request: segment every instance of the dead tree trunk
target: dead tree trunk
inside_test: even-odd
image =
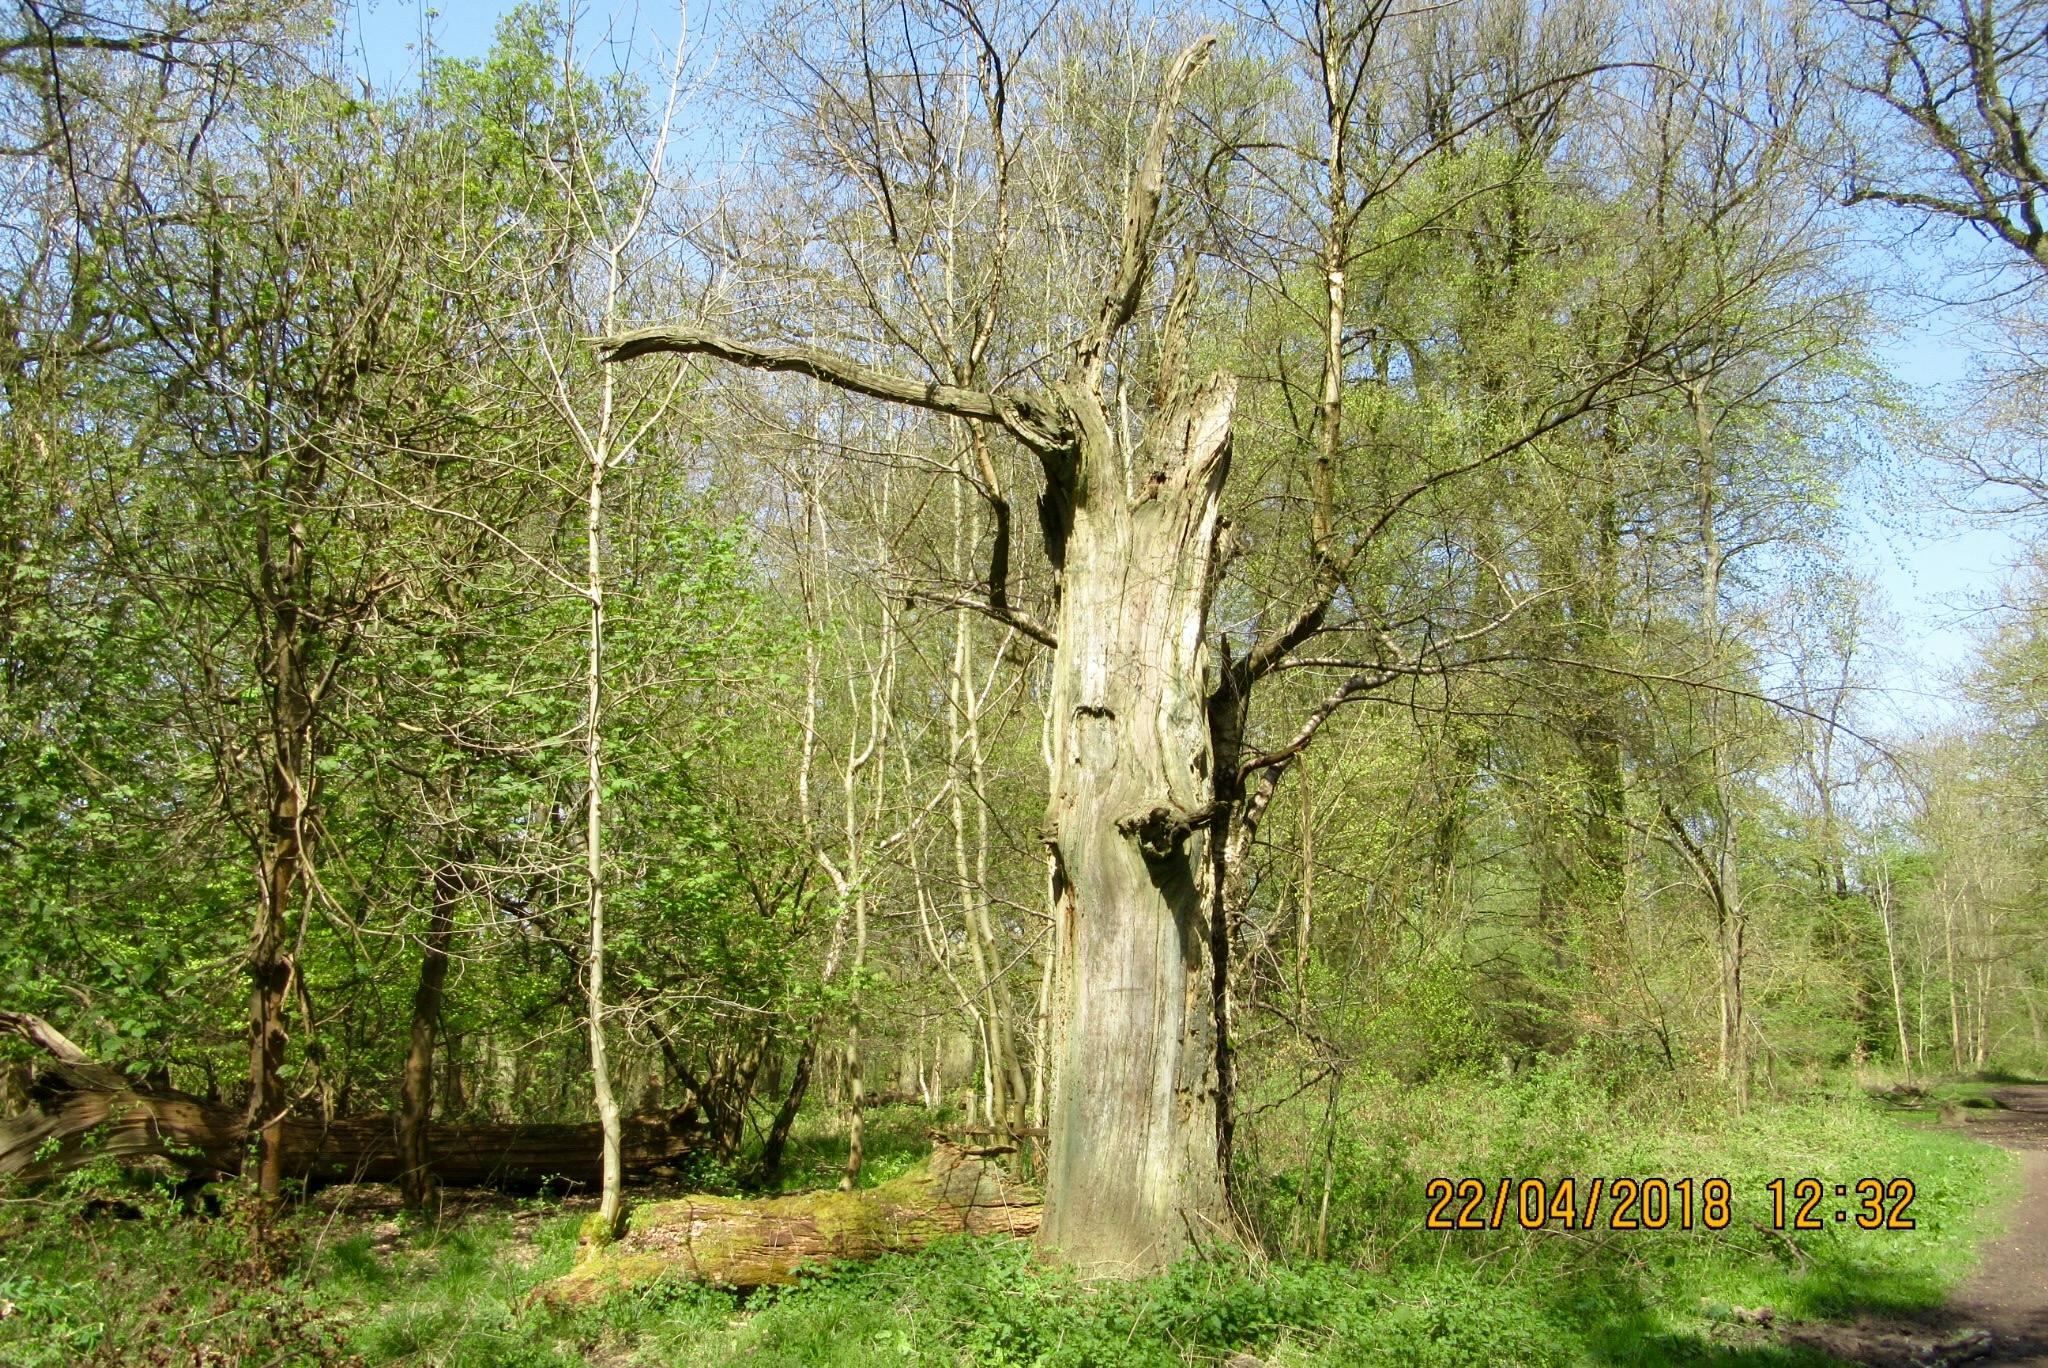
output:
[[[593,1252],[572,1272],[536,1289],[535,1300],[558,1307],[585,1304],[656,1279],[683,1277],[744,1289],[794,1283],[801,1269],[918,1249],[941,1237],[960,1234],[1024,1236],[1039,1229],[1041,1209],[1036,1193],[1012,1180],[988,1150],[964,1149],[940,1142],[928,1163],[870,1190],[812,1192],[759,1200],[698,1196],[642,1205],[631,1216],[629,1233],[618,1243]]]
[[[1004,428],[1040,459],[1046,479],[1038,510],[1059,593],[1057,628],[1048,628],[1009,603],[1007,520],[999,516],[985,600],[966,604],[1054,648],[1048,837],[1061,963],[1054,1011],[1056,1076],[1048,1121],[1049,1174],[1041,1246],[1063,1262],[1097,1274],[1137,1274],[1168,1264],[1191,1240],[1230,1236],[1222,1157],[1222,938],[1212,923],[1207,842],[1220,809],[1207,713],[1206,632],[1236,387],[1225,375],[1189,391],[1178,373],[1193,274],[1183,267],[1167,312],[1169,337],[1146,433],[1127,445],[1104,400],[1103,373],[1111,346],[1136,315],[1151,270],[1168,134],[1184,88],[1213,45],[1207,38],[1184,51],[1170,73],[1127,199],[1120,252],[1093,325],[1076,344],[1064,377],[1046,393],[996,393],[898,376],[814,347],[749,344],[699,327],[651,327],[604,339],[607,361],[668,352],[811,376],[843,390]]]
[[[1190,1239],[1227,1235],[1217,1115],[1219,1028],[1213,1002],[1216,965],[1203,873],[1213,817],[1214,775],[1206,713],[1205,628],[1219,500],[1227,463],[1234,385],[1225,380],[1204,388],[1160,441],[1136,498],[1127,498],[1108,451],[1084,452],[1065,564],[1053,691],[1053,788],[1048,815],[1054,853],[1053,908],[1067,960],[1057,1012],[1064,1027],[1048,1121],[1048,1201],[1043,1242],[1083,1268],[1144,1270],[1169,1261]]]

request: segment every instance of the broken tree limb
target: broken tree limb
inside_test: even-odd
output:
[[[951,1234],[1029,1236],[1038,1230],[1042,1208],[1038,1193],[1010,1176],[996,1156],[1009,1150],[963,1148],[939,1141],[930,1159],[905,1174],[868,1190],[827,1190],[763,1199],[693,1196],[638,1206],[630,1215],[627,1234],[617,1242],[592,1248],[573,1271],[536,1289],[534,1300],[556,1308],[587,1304],[630,1288],[663,1279],[697,1280],[742,1289],[793,1283],[801,1270],[917,1249]]]
[[[0,1030],[17,1035],[50,1055],[62,1064],[84,1065],[90,1062],[84,1051],[45,1020],[33,1014],[0,1010]]]
[[[647,327],[595,339],[607,364],[653,354],[703,355],[758,370],[804,375],[853,393],[969,420],[999,423],[1034,451],[1064,450],[1073,440],[1071,428],[1057,409],[1042,396],[1026,394],[994,394],[937,381],[921,381],[892,373],[817,347],[744,341],[707,327],[682,323]]]
[[[174,1090],[145,1086],[95,1061],[47,1023],[28,1014],[0,1013],[0,1030],[28,1039],[47,1054],[30,1089],[31,1109],[0,1121],[0,1180],[39,1182],[108,1156],[124,1166],[166,1168],[199,1182],[240,1173],[250,1140],[245,1111]],[[596,1124],[438,1124],[425,1128],[432,1173],[443,1185],[529,1192],[553,1185],[592,1187],[599,1181],[601,1152]],[[322,1123],[286,1117],[281,1132],[282,1177],[314,1186],[353,1182],[397,1182],[407,1172],[397,1117],[381,1114]],[[702,1127],[683,1117],[644,1116],[625,1119],[622,1156],[626,1172],[642,1176],[657,1173],[704,1147]]]
[[[16,1116],[0,1119],[0,1177],[34,1181],[72,1170],[105,1155],[125,1164],[165,1159],[192,1175],[217,1176],[238,1168],[244,1130],[244,1116],[187,1094],[139,1090],[121,1073],[91,1060],[82,1049],[39,1016],[0,1011],[0,1031],[18,1036],[47,1054],[29,1090],[30,1109]]]

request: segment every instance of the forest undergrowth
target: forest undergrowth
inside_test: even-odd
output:
[[[1586,1062],[1570,1058],[1517,1076],[1387,1086],[1339,1121],[1323,1259],[1210,1252],[1145,1281],[1093,1286],[1035,1267],[1022,1243],[958,1240],[743,1298],[711,1287],[664,1283],[570,1314],[531,1306],[532,1289],[571,1267],[588,1201],[447,1196],[438,1219],[408,1216],[384,1188],[328,1189],[274,1217],[242,1190],[209,1193],[218,1209],[194,1219],[174,1197],[87,1170],[55,1190],[0,1203],[0,1363],[25,1368],[95,1365],[691,1365],[1177,1365],[1391,1365],[1826,1364],[1827,1358],[1779,1343],[1774,1323],[1906,1312],[1935,1304],[1967,1268],[2011,1181],[2008,1155],[1890,1104],[1846,1076],[1733,1115],[1710,1086],[1604,1087]],[[1725,1230],[1443,1232],[1424,1230],[1428,1178],[1469,1175],[1726,1177],[1735,1203]],[[1835,1227],[1790,1238],[1771,1231],[1771,1178],[1912,1177],[1914,1230]],[[1243,1191],[1272,1246],[1302,1249],[1321,1201],[1267,1169],[1244,1174]],[[930,1113],[892,1106],[871,1118],[864,1183],[884,1181],[922,1156]],[[791,1154],[792,1185],[826,1184],[838,1170],[844,1142],[814,1125]]]

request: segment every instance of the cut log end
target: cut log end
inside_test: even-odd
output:
[[[831,1190],[762,1199],[693,1196],[641,1206],[630,1215],[628,1234],[613,1244],[589,1247],[575,1270],[534,1290],[533,1302],[555,1308],[586,1305],[651,1282],[668,1279],[706,1282],[742,1290],[791,1284],[806,1269],[912,1251],[949,1235],[1025,1237],[1035,1234],[1040,1224],[1040,1197],[987,1155],[940,1142],[929,1160],[902,1176],[869,1189],[846,1192]]]

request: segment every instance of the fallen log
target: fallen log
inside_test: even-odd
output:
[[[237,1174],[249,1144],[244,1112],[168,1088],[146,1087],[88,1057],[40,1018],[0,1011],[0,1027],[38,1045],[48,1054],[30,1088],[31,1110],[0,1121],[0,1180],[41,1181],[107,1156],[126,1166],[167,1168],[197,1181]],[[437,1125],[427,1128],[432,1173],[444,1185],[528,1193],[547,1187],[595,1187],[601,1179],[601,1136],[597,1124]],[[375,1115],[327,1123],[288,1117],[282,1127],[283,1175],[311,1186],[353,1182],[397,1182],[405,1172],[395,1116]],[[702,1127],[687,1116],[632,1116],[623,1125],[622,1158],[629,1176],[656,1176],[703,1147]]]
[[[873,1259],[887,1253],[913,1251],[950,1234],[1029,1236],[1038,1230],[1042,1208],[1038,1193],[1013,1179],[996,1157],[1008,1150],[966,1149],[941,1141],[929,1159],[906,1174],[869,1189],[846,1192],[831,1190],[760,1199],[694,1196],[636,1206],[629,1214],[627,1233],[617,1241],[589,1246],[573,1271],[538,1287],[533,1300],[557,1308],[592,1303],[625,1289],[662,1279],[698,1280],[745,1290],[794,1282],[800,1271],[841,1261]]]

